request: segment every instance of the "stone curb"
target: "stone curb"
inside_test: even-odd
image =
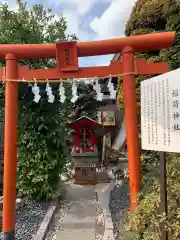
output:
[[[49,207],[45,216],[34,238],[32,239],[35,240],[43,240],[45,239],[48,232],[49,228],[54,216],[56,211],[58,207],[58,201],[55,202],[55,203],[50,206]]]
[[[110,200],[110,196],[111,190],[115,187],[117,183],[115,182],[110,182],[112,183],[97,184],[96,186],[96,190],[100,204],[103,210],[105,221],[105,230],[103,238],[103,240],[115,240],[114,234],[113,231],[113,224],[110,210],[109,206]]]

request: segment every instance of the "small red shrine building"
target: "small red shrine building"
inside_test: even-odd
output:
[[[74,163],[75,169],[75,178],[74,176],[75,183],[80,184],[96,184],[97,181],[96,176],[96,169],[97,165],[99,162],[99,153],[97,147],[97,137],[95,133],[95,131],[99,128],[101,128],[101,124],[100,124],[88,117],[84,116],[82,116],[73,122],[69,124],[70,128],[74,130],[73,139],[73,145],[71,154],[73,163]]]

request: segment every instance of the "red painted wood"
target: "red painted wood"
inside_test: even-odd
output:
[[[49,79],[54,80],[58,79],[79,78],[87,78],[100,77],[112,75],[119,75],[123,73],[122,66],[121,62],[117,60],[113,60],[109,66],[92,67],[88,67],[80,68],[76,71],[62,72],[59,68],[45,69],[31,69],[31,70],[26,66],[19,67],[18,79],[22,79],[26,81],[36,79],[36,80]],[[139,75],[159,74],[168,72],[168,63],[166,62],[154,63],[148,63],[143,59],[137,59],[135,62],[136,69],[135,70],[136,74]],[[0,68],[0,81],[2,81],[5,77],[3,68]]]

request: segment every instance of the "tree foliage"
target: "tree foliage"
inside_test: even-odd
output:
[[[142,192],[138,198],[139,202],[139,206],[135,212],[128,214],[127,218],[126,229],[135,233],[136,239],[153,240],[160,240],[160,228],[161,222],[165,219],[167,228],[169,231],[169,239],[174,240],[180,238],[180,226],[179,228],[180,216],[179,212],[180,206],[180,188],[179,181],[180,181],[178,172],[180,168],[179,161],[179,154],[167,154],[168,163],[167,161],[168,175],[168,204],[169,212],[167,220],[160,211],[160,195],[159,172],[159,157],[155,152],[150,152],[151,156],[151,160],[147,161],[142,161]],[[126,30],[125,32],[127,36],[162,31],[177,31],[175,40],[173,44],[170,48],[152,52],[146,52],[136,53],[136,58],[143,58],[150,62],[168,61],[170,66],[170,70],[177,69],[180,65],[180,54],[179,56],[180,40],[179,30],[180,24],[179,18],[180,8],[180,4],[178,0],[162,0],[158,1],[154,0],[138,0],[134,7],[130,18],[126,26]],[[136,81],[138,113],[139,119],[139,125],[140,123],[140,81],[153,76],[137,76]],[[119,97],[121,106],[123,106],[121,94]],[[121,86],[121,81],[119,80],[120,88]]]

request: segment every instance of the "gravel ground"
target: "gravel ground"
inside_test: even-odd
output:
[[[28,200],[24,202],[23,206],[22,206],[16,210],[16,239],[21,240],[31,240],[35,235],[46,213],[49,203],[36,203],[38,202]],[[3,239],[3,233],[0,234],[0,239]]]
[[[100,203],[101,202],[97,201],[96,214],[96,240],[102,240],[103,238],[105,227],[104,217],[103,210],[100,205]]]
[[[117,184],[115,188],[111,191],[110,202],[110,209],[113,223],[114,227],[114,235],[116,240],[120,240],[124,239],[123,231],[122,228],[124,216],[127,211],[129,207],[129,190],[128,183],[124,183],[123,186],[121,186]]]

